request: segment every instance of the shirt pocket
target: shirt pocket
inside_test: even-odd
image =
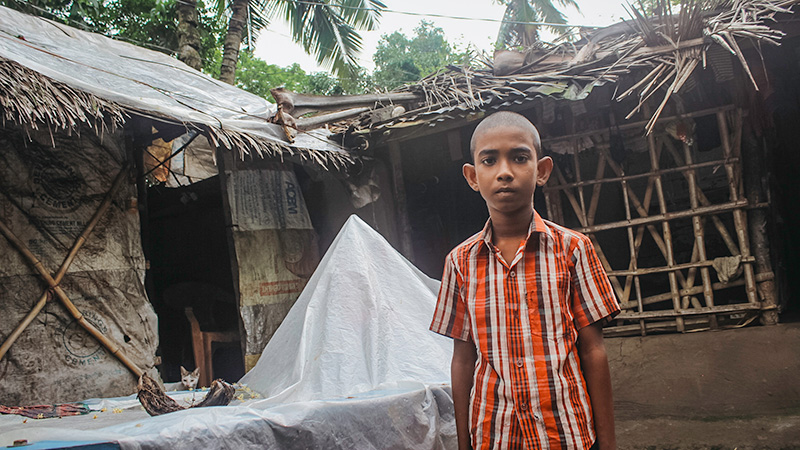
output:
[[[536,275],[535,284],[526,291],[526,298],[531,334],[550,340],[562,340],[571,336],[575,332],[571,319],[569,296],[570,290],[568,273],[552,273]]]

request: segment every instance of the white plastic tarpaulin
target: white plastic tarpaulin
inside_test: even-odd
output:
[[[402,381],[449,382],[449,363],[452,353],[452,344],[450,340],[428,331],[439,283],[423,274],[390,245],[385,239],[356,216],[350,216],[298,299],[264,350],[256,366],[240,381],[264,395],[269,403],[287,402],[343,396],[376,388],[385,383]]]
[[[134,397],[88,401],[90,407],[96,411],[86,416],[26,421],[17,416],[0,416],[0,445],[10,445],[16,438],[35,442],[47,440],[112,441],[127,449],[155,448],[184,449],[202,448],[361,449],[455,449],[455,429],[451,394],[448,385],[451,341],[428,331],[439,283],[425,276],[355,215],[347,221],[287,317],[265,349],[258,363],[241,381],[265,397],[237,399],[230,406],[192,409],[150,418],[139,407]],[[191,394],[177,394],[178,402],[185,402]]]

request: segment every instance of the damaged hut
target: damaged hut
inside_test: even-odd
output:
[[[487,216],[483,202],[463,182],[460,166],[469,161],[469,136],[480,118],[499,110],[518,111],[536,123],[542,135],[544,152],[554,157],[556,167],[547,185],[536,196],[536,208],[544,217],[590,236],[624,310],[606,330],[607,335],[638,335],[743,326],[757,319],[766,324],[776,324],[780,310],[798,308],[789,301],[796,289],[798,264],[791,256],[798,240],[789,232],[798,221],[791,202],[798,194],[790,169],[797,158],[788,144],[796,140],[789,118],[797,117],[795,73],[800,62],[800,42],[793,9],[797,0],[744,0],[718,2],[686,1],[671,11],[665,2],[653,18],[631,8],[631,19],[590,33],[576,42],[532,48],[524,52],[499,52],[481,68],[453,67],[395,91],[389,101],[374,106],[342,99],[337,124],[350,141],[364,139],[373,154],[391,168],[397,212],[398,246],[431,277],[441,274],[443,257],[451,248],[483,226]],[[321,107],[314,98],[277,90],[272,93],[285,112]]]
[[[316,234],[299,184],[327,187],[326,201],[350,203],[348,190],[332,176],[353,160],[324,130],[288,134],[275,116],[277,109],[267,101],[193,70],[169,56],[0,7],[0,233],[0,345],[0,404],[15,405],[131,394],[141,372],[155,377],[158,364],[165,379],[178,380],[178,366],[201,367],[201,385],[208,385],[217,365],[235,372],[215,374],[236,381],[244,372],[244,360],[251,366],[293,303],[317,262],[317,239],[330,239],[324,230]],[[222,345],[232,349],[217,355],[225,364],[215,364],[214,351]],[[341,210],[343,224],[352,205]]]

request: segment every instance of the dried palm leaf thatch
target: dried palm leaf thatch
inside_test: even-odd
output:
[[[479,109],[487,105],[533,94],[566,96],[564,87],[571,84],[586,89],[609,82],[617,82],[622,75],[645,73],[642,78],[615,98],[620,101],[637,92],[639,102],[628,117],[640,111],[645,102],[657,94],[663,96],[646,127],[647,134],[651,132],[658,118],[672,95],[680,91],[695,69],[706,64],[706,53],[711,45],[720,45],[737,57],[754,86],[759,89],[737,40],[745,39],[777,46],[784,33],[769,26],[778,13],[791,13],[800,0],[684,0],[675,9],[668,0],[658,0],[654,16],[648,17],[644,11],[628,5],[631,20],[595,31],[578,49],[571,43],[563,43],[546,51],[539,50],[533,61],[503,76],[494,76],[490,66],[481,68],[452,67],[398,90],[413,92],[424,100],[424,107],[405,114],[392,122],[412,121],[422,112],[436,111],[441,108],[457,106],[463,109]]]
[[[152,113],[124,106],[54,80],[13,61],[0,58],[0,120],[35,128],[45,126],[70,132],[83,124],[101,135],[108,129],[113,130],[123,125],[129,117],[134,115],[153,118],[160,121],[175,122],[170,117],[157,116]],[[294,147],[239,131],[199,124],[181,124],[190,129],[195,129],[207,136],[212,145],[238,152],[240,157],[249,154],[279,158],[292,158],[301,163],[312,163],[324,168],[340,170],[355,162],[346,152],[322,151]]]
[[[114,103],[55,81],[17,63],[0,57],[0,116],[1,120],[29,126],[36,130],[41,124],[57,129],[70,130],[79,125],[85,125],[102,133],[108,127],[112,129],[124,124],[126,113],[122,107]]]
[[[177,402],[165,394],[158,384],[150,377],[146,373],[140,376],[138,384],[138,393],[137,397],[145,410],[152,416],[160,415],[182,410],[188,409]],[[227,406],[232,400],[235,393],[234,387],[220,379],[216,379],[212,383],[204,399],[199,403],[189,407]]]
[[[757,85],[742,51],[737,42],[737,38],[745,38],[776,45],[784,34],[767,26],[764,22],[773,20],[776,13],[791,13],[791,7],[799,2],[795,0],[682,0],[678,14],[673,14],[670,1],[658,0],[656,17],[648,18],[634,7],[629,8],[633,25],[641,38],[649,47],[660,46],[672,47],[672,51],[661,53],[658,58],[642,58],[637,65],[648,64],[652,68],[643,79],[617,97],[618,102],[638,90],[639,102],[627,117],[627,119],[640,110],[645,102],[663,87],[667,87],[661,101],[646,126],[646,132],[650,133],[672,94],[677,93],[700,63],[705,67],[707,49],[715,42],[736,56],[756,89]],[[642,57],[644,52],[632,56]]]

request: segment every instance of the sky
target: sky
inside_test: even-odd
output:
[[[363,41],[363,48],[360,58],[361,64],[371,71],[375,68],[372,57],[381,36],[398,30],[410,37],[414,29],[423,19],[431,21],[437,26],[443,28],[447,41],[462,48],[470,43],[479,50],[489,50],[495,41],[504,9],[493,0],[383,0],[389,10],[415,14],[403,14],[386,11],[382,15],[378,29],[373,31],[360,31]],[[307,73],[326,70],[316,64],[313,58],[305,53],[301,46],[292,42],[288,26],[277,19],[256,40],[255,55],[269,63],[284,67],[297,62]],[[571,8],[559,8],[567,15],[568,24],[590,26],[606,26],[629,17],[622,6],[624,0],[577,0],[581,12]],[[455,16],[482,20],[450,19],[431,15]],[[493,19],[497,21],[489,21],[484,19]]]

